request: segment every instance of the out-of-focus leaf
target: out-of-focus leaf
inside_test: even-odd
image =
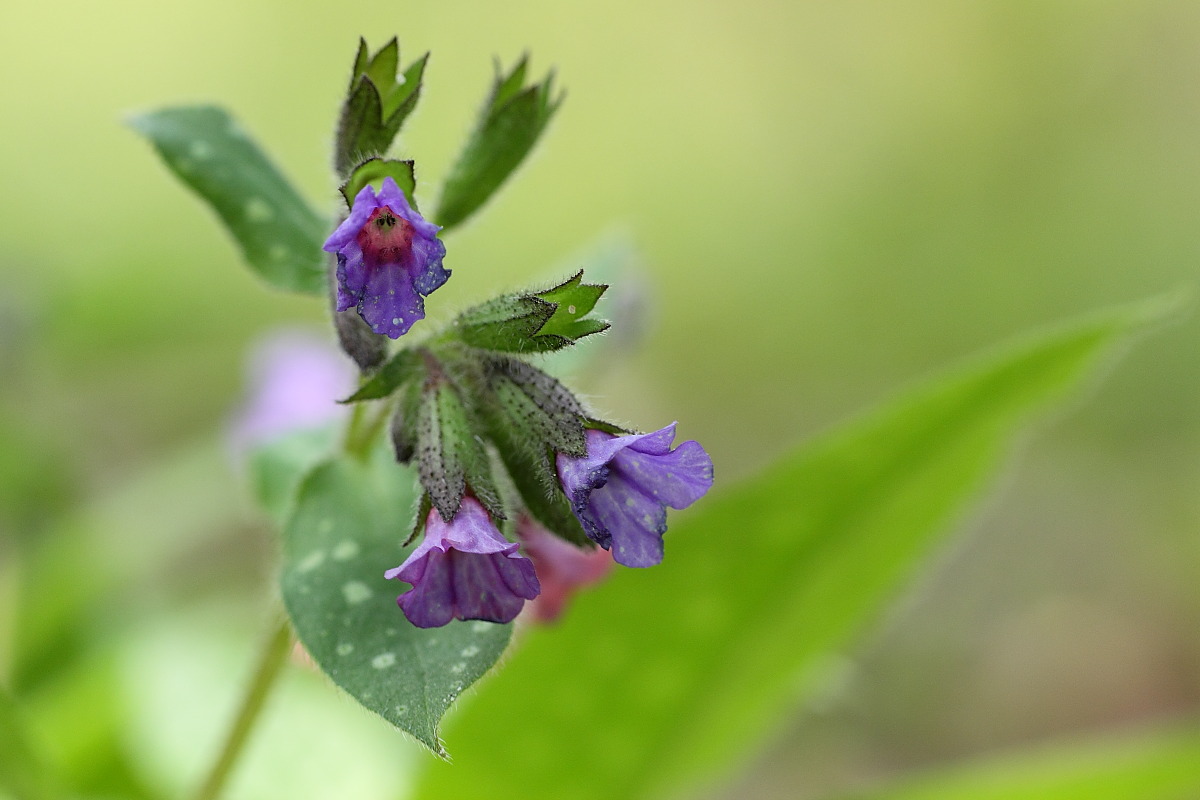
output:
[[[1193,728],[1099,741],[1067,743],[1005,754],[932,772],[903,781],[892,787],[851,795],[852,800],[1181,800],[1200,796],[1200,730]]]
[[[166,108],[133,117],[129,124],[151,141],[170,169],[215,210],[239,246],[251,268],[272,285],[282,289],[315,294],[327,292],[324,254],[320,248],[330,228],[327,221],[314,213],[234,119],[224,109],[208,106]]]
[[[532,149],[562,101],[562,95],[554,96],[552,72],[542,82],[523,88],[528,59],[524,56],[506,76],[497,69],[491,93],[482,110],[476,126],[445,181],[434,221],[448,229],[459,224],[480,208],[520,164]]]
[[[412,735],[437,754],[446,756],[438,734],[439,721],[451,703],[497,661],[509,640],[512,626],[481,622],[453,622],[443,628],[419,629],[410,624],[394,601],[406,585],[383,579],[384,571],[402,562],[409,551],[401,547],[413,516],[412,472],[393,463],[374,461],[367,465],[349,459],[326,462],[313,470],[302,483],[284,538],[282,588],[284,601],[299,639],[324,672],[361,704]]]
[[[1074,390],[1147,315],[1139,308],[1091,318],[975,361],[810,444],[748,483],[722,490],[678,518],[667,536],[667,557],[660,568],[624,571],[604,586],[580,598],[561,628],[529,636],[521,651],[455,723],[456,765],[431,768],[417,796],[458,798],[485,784],[491,798],[638,798],[671,795],[709,781],[748,754],[787,710],[813,688],[822,663],[848,646],[920,565],[993,470],[1032,414]]]
[[[321,428],[300,430],[279,437],[256,450],[250,458],[250,468],[252,488],[259,502],[277,524],[282,527],[289,515],[296,492],[304,476],[331,453],[338,434],[333,426]]]
[[[19,710],[7,692],[0,688],[0,790],[6,790],[20,800],[46,800],[58,796],[53,787],[44,761],[31,747]]]

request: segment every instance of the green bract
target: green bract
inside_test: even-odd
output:
[[[507,75],[501,72],[498,65],[491,92],[480,113],[476,126],[444,183],[438,209],[433,219],[445,228],[457,226],[479,209],[516,169],[532,149],[561,103],[563,95],[554,95],[552,73],[541,82],[525,87],[528,57],[524,56],[518,61]]]

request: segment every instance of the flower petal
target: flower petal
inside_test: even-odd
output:
[[[613,468],[619,471],[622,477],[637,484],[640,488],[661,502],[676,509],[682,509],[692,504],[711,488],[713,481],[713,467],[711,459],[700,444],[691,439],[681,444],[673,451],[663,454],[652,454],[640,452],[637,445],[624,449],[614,458]]]
[[[398,604],[413,625],[424,628],[438,627],[446,624],[454,617],[454,596],[450,555],[434,548],[415,565],[415,569],[408,574],[414,587],[398,597]]]
[[[370,270],[366,283],[359,297],[358,311],[375,333],[389,336],[394,339],[406,333],[413,324],[425,316],[422,297],[414,290],[411,276],[397,265],[384,265]]]
[[[626,481],[617,475],[611,475],[608,484],[592,493],[591,502],[592,509],[611,538],[610,547],[615,561],[628,567],[647,567],[661,563],[664,551],[662,537],[667,528],[665,506],[645,494],[634,484]]]
[[[331,234],[323,245],[323,249],[328,252],[339,251],[349,243],[354,241],[370,216],[380,204],[377,200],[373,187],[367,184],[356,196],[349,215]]]

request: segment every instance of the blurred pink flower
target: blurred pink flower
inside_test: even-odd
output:
[[[523,550],[533,562],[542,592],[530,605],[530,613],[535,621],[543,623],[553,622],[560,616],[571,596],[581,588],[597,583],[607,576],[614,563],[610,553],[597,547],[580,548],[549,532],[527,515],[523,514],[518,518],[516,531]]]
[[[304,329],[282,328],[267,334],[254,345],[247,364],[247,397],[233,417],[230,433],[231,448],[240,461],[250,450],[291,431],[322,426],[344,415],[346,409],[335,402],[353,391],[355,376],[353,365],[326,339]]]

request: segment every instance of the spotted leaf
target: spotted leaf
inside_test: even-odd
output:
[[[453,622],[441,628],[419,629],[410,624],[396,604],[396,594],[406,586],[383,578],[384,571],[401,563],[409,552],[401,546],[409,531],[415,499],[413,473],[389,461],[391,454],[381,450],[381,457],[366,465],[349,459],[327,461],[314,468],[301,483],[284,535],[282,589],[285,604],[300,641],[327,676],[364,706],[410,734],[440,756],[446,756],[438,734],[439,721],[452,702],[496,662],[510,639],[511,627],[487,622]]]
[[[216,212],[240,248],[249,266],[263,279],[280,289],[316,294],[327,292],[326,264],[321,245],[330,229],[329,222],[314,212],[239,125],[227,112],[215,106],[167,108],[133,117],[129,124],[152,143],[170,169]]]

